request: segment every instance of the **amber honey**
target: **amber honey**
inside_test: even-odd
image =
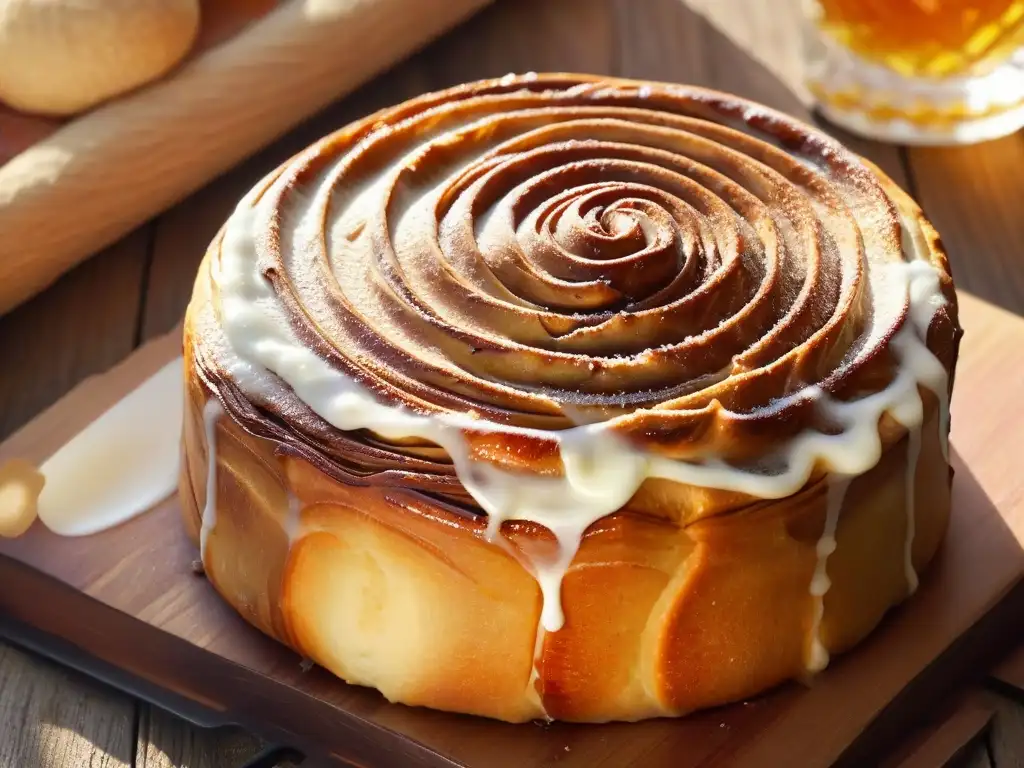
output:
[[[821,11],[820,23],[823,30],[854,52],[867,59],[882,64],[904,76],[936,78],[983,73],[1005,61],[1024,41],[1024,0],[819,0]]]
[[[805,0],[808,25],[808,86],[827,114],[848,128],[878,138],[931,143],[961,143],[988,139],[1017,130],[1024,122],[1024,0]]]

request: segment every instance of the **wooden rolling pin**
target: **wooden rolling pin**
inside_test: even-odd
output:
[[[278,137],[291,127],[364,82],[487,4],[491,0],[289,0],[227,41],[194,57],[171,77],[75,119],[0,166],[0,315],[48,286],[64,272]]]

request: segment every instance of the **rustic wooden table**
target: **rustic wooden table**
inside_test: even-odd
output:
[[[801,83],[796,0],[500,0],[494,7],[281,139],[277,143],[93,257],[42,294],[0,320],[0,358],[5,362],[0,380],[0,439],[8,435],[83,379],[116,363],[141,343],[172,328],[181,317],[191,290],[194,271],[209,240],[241,194],[269,169],[320,135],[376,108],[459,81],[517,71],[581,71],[693,83],[735,92],[813,120]],[[204,732],[163,712],[9,646],[0,644],[0,766],[183,766],[219,768],[239,765],[261,748],[258,739],[242,732]],[[920,149],[868,143],[824,126],[879,165],[916,196],[945,239],[959,287],[1021,316],[1024,310],[1024,133],[975,147]],[[1024,764],[1024,653],[949,700],[936,703],[935,725],[893,747],[913,765],[942,765],[953,752],[962,765],[1004,767]]]

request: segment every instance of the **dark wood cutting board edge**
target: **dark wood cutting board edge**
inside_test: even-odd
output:
[[[348,720],[329,723],[306,718],[309,702],[303,693],[236,664],[95,600],[51,577],[4,556],[0,560],[0,584],[18,583],[18,589],[0,593],[0,636],[168,710],[203,727],[241,726],[268,740],[292,746],[311,756],[330,755],[340,763],[357,766],[424,766],[446,768],[458,765],[411,739],[398,738],[374,723],[346,713]],[[344,756],[327,746],[343,728],[346,732]]]
[[[119,666],[62,635],[62,613],[56,609],[48,611],[50,621],[40,622],[34,608],[28,610],[38,624],[36,628],[14,618],[26,601],[0,600],[0,638],[75,670],[119,690],[157,706],[201,728],[242,727],[272,743],[287,745],[314,759],[325,754],[323,745],[304,733],[292,733],[275,723],[273,716],[243,713],[244,697],[235,697],[233,712],[202,705],[185,691],[188,681],[179,679],[173,687],[161,685],[159,681],[128,670],[129,666],[122,657]],[[883,763],[891,748],[916,728],[928,723],[931,714],[920,702],[942,700],[953,691],[983,677],[992,661],[1011,651],[1019,635],[1024,611],[1024,582],[1020,583],[989,613],[920,674],[875,719],[835,762],[835,768],[856,768]],[[68,586],[8,558],[0,558],[0,582],[25,584],[30,603],[37,595],[49,606],[62,606],[61,594]],[[134,638],[151,641],[150,652],[159,652],[175,669],[204,667],[206,653],[194,646],[179,647],[169,635],[147,625]],[[138,620],[76,592],[78,598],[92,605],[81,607],[111,632]],[[376,762],[371,765],[391,765],[458,766],[419,744],[420,755],[404,753],[400,762]],[[346,765],[360,765],[335,753],[329,760]],[[218,684],[217,678],[205,681],[203,685]],[[239,669],[234,673],[244,675],[247,670]]]
[[[187,566],[195,554],[182,533],[174,499],[120,527],[87,539],[58,538],[38,525],[20,539],[0,541],[0,634],[208,725],[236,724],[314,754],[328,752],[345,764],[381,766],[635,766],[733,764],[757,766],[783,764],[799,742],[803,765],[874,763],[884,742],[926,715],[928,701],[991,658],[1002,640],[1014,637],[1022,612],[1024,480],[1005,470],[1024,450],[1024,430],[1012,427],[1024,417],[1014,399],[1014,377],[1005,375],[1006,351],[1024,344],[1024,322],[967,296],[963,305],[968,336],[961,359],[954,409],[954,514],[949,540],[917,596],[853,653],[841,658],[809,689],[790,684],[754,701],[679,719],[599,726],[517,726],[388,704],[375,692],[338,683],[321,670],[301,673],[297,656],[246,626]],[[39,462],[176,353],[180,338],[174,334],[142,349],[108,373],[84,383],[0,447],[0,460],[17,455]],[[965,396],[985,385],[985,397]],[[990,450],[998,434],[1000,451]]]

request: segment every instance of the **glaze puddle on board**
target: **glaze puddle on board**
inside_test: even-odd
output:
[[[120,524],[146,511],[173,493],[177,486],[180,462],[180,439],[183,417],[182,358],[178,356],[94,421],[46,460],[39,469],[46,481],[38,500],[38,517],[52,532],[65,536],[87,536]]]

